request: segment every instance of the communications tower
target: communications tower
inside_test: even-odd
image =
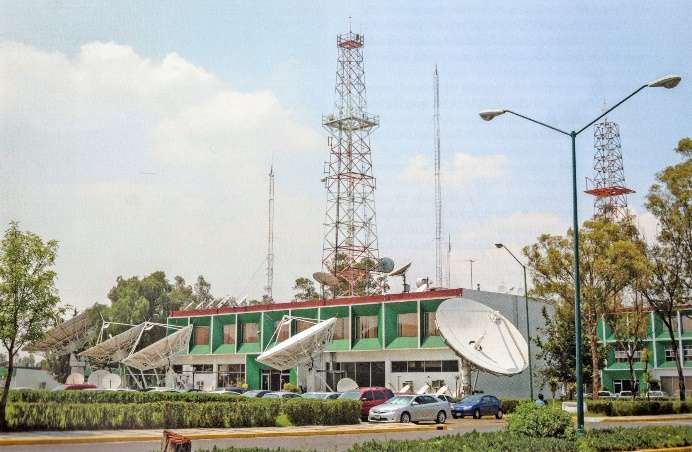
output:
[[[273,301],[273,287],[274,265],[274,251],[273,247],[274,237],[274,177],[273,164],[270,168],[269,177],[268,215],[268,226],[267,249],[267,265],[266,272],[267,282],[265,290],[268,301]]]
[[[635,192],[625,186],[624,168],[621,147],[619,125],[606,117],[594,126],[594,146],[595,150],[594,165],[594,178],[586,180],[587,189],[585,192],[594,196],[594,217],[603,217],[612,220],[620,220],[628,216],[627,201],[627,194]]]
[[[438,287],[444,286],[443,277],[443,259],[442,236],[442,196],[441,192],[440,157],[440,126],[439,103],[439,77],[436,65],[433,76],[434,98],[434,111],[433,115],[434,129],[434,169],[435,191],[435,247],[436,283]]]
[[[375,209],[375,194],[376,182],[373,175],[370,142],[370,135],[379,124],[379,117],[367,113],[367,106],[363,52],[364,35],[355,33],[349,29],[348,33],[337,35],[337,63],[335,93],[335,111],[322,117],[322,124],[328,132],[329,159],[325,164],[325,175],[323,179],[327,193],[327,202],[324,226],[322,268],[347,282],[349,294],[353,294],[358,282],[366,278],[369,272],[379,259]]]

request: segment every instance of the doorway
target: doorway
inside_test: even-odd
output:
[[[281,371],[273,369],[262,369],[261,374],[261,390],[281,391],[285,383],[289,383],[290,379],[290,371]]]

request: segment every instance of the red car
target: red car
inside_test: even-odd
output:
[[[361,415],[363,418],[367,418],[370,410],[373,407],[382,404],[394,396],[393,392],[389,389],[384,387],[365,387],[350,391],[345,392],[339,396],[339,399],[352,400],[357,400],[361,401]]]
[[[64,390],[75,390],[92,389],[96,389],[97,387],[96,385],[92,384],[67,384],[69,385],[65,385]]]

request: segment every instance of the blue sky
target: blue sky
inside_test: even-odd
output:
[[[475,258],[474,279],[487,289],[520,284],[520,273],[509,256],[500,255],[491,245],[500,239],[517,250],[542,232],[562,232],[570,222],[569,143],[566,138],[508,116],[486,124],[476,114],[483,108],[507,107],[567,129],[580,128],[599,113],[604,102],[613,103],[647,81],[672,72],[684,76],[676,90],[646,89],[610,116],[620,124],[627,182],[636,192],[629,205],[643,215],[643,198],[657,170],[677,160],[671,150],[680,137],[689,136],[692,117],[690,3],[683,2],[375,2],[1,2],[0,40],[5,69],[0,74],[0,111],[2,118],[0,189],[7,197],[0,209],[0,223],[19,218],[23,226],[62,242],[59,286],[65,302],[81,305],[102,300],[117,275],[143,274],[159,269],[191,279],[202,272],[220,295],[259,295],[263,283],[266,171],[272,159],[277,167],[277,250],[276,293],[288,299],[293,278],[318,270],[324,193],[319,181],[327,149],[319,119],[334,103],[335,35],[346,30],[350,15],[354,30],[366,34],[366,74],[370,112],[381,116],[381,126],[373,136],[380,250],[401,263],[414,259],[413,276],[433,274],[432,133],[432,70],[436,63],[440,70],[442,150],[447,173],[444,183],[445,229],[453,236],[452,284],[468,287],[468,258]],[[578,141],[580,189],[592,166],[592,130],[587,130]],[[582,220],[592,213],[592,199],[582,194],[579,201]],[[640,215],[643,229],[655,231],[651,217]]]

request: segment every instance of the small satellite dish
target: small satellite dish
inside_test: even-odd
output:
[[[411,390],[411,386],[407,384],[401,388],[399,392],[402,393],[407,393]]]
[[[248,296],[246,295],[241,298],[242,299],[238,302],[238,306],[245,306],[247,301]]]
[[[427,384],[425,384],[417,390],[416,393],[417,394],[419,395],[426,394],[428,390],[431,387]]]
[[[66,385],[79,384],[83,384],[84,382],[84,376],[83,374],[75,373],[71,373],[67,378],[65,382]]]
[[[331,318],[314,325],[299,333],[281,342],[262,353],[256,359],[256,361],[279,370],[287,370],[305,364],[311,363],[315,354],[320,352],[332,341],[336,323],[336,318]]]
[[[327,286],[332,288],[336,288],[340,286],[341,282],[339,278],[330,273],[322,272],[313,272],[313,277],[319,284],[323,286]]]
[[[449,388],[445,385],[441,387],[436,391],[436,395],[443,395],[448,392]]]
[[[461,358],[468,361],[478,368],[493,374],[510,376],[520,373],[528,367],[528,344],[522,335],[514,325],[497,311],[475,301],[464,298],[452,298],[445,301],[437,308],[436,321],[439,330],[446,343]]]
[[[120,376],[116,374],[112,373],[108,373],[101,381],[100,387],[104,389],[116,389],[121,386],[122,380]]]
[[[337,386],[337,392],[346,392],[355,390],[359,388],[358,384],[353,380],[349,378],[343,378],[338,381]]]
[[[394,262],[391,258],[387,257],[382,257],[378,262],[373,271],[379,273],[391,273],[394,268]]]
[[[421,278],[417,278],[416,281],[416,288],[415,292],[425,292],[429,290],[433,285],[433,281],[428,277],[425,277]]]
[[[107,370],[101,369],[95,371],[90,374],[87,380],[87,383],[92,384],[100,388],[102,387],[102,379],[111,373]]]
[[[388,276],[405,276],[406,273],[409,269],[412,264],[412,262],[407,263],[407,264],[400,267],[395,270],[390,272]]]

